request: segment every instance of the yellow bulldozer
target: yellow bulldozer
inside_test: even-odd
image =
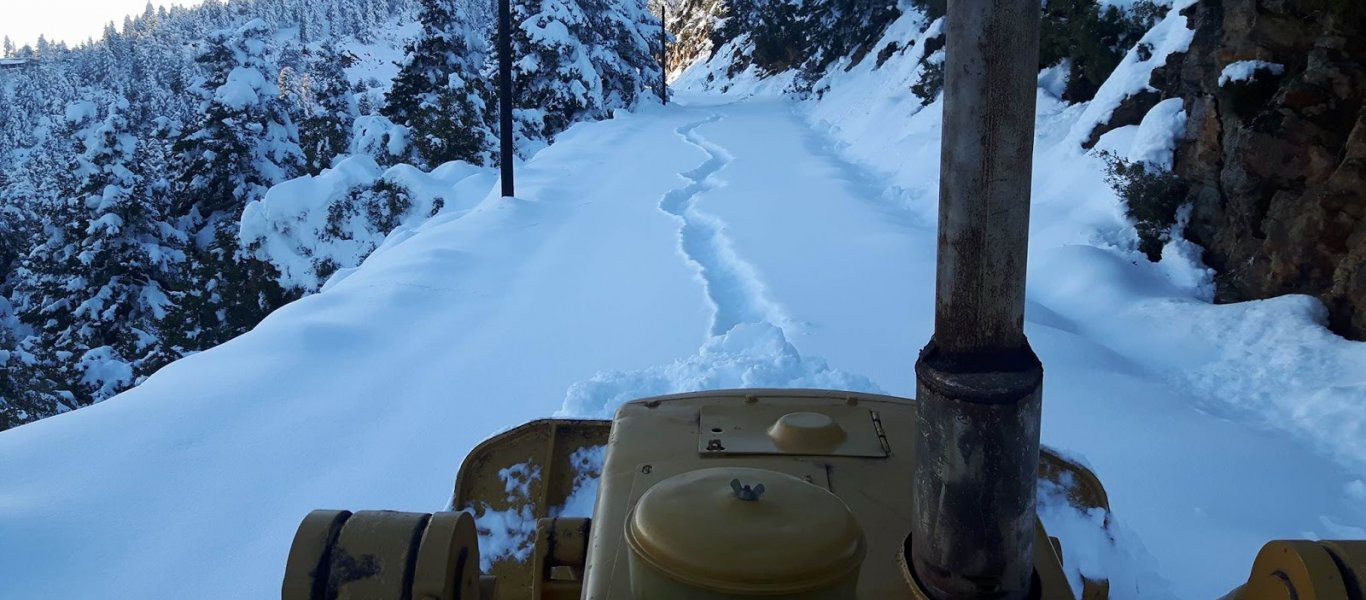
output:
[[[375,511],[318,510],[305,517],[292,543],[282,589],[282,600],[732,600],[758,598],[799,600],[1102,599],[1110,596],[1107,581],[1084,578],[1075,590],[1064,573],[1061,550],[1069,541],[1050,536],[1036,516],[1036,487],[1045,480],[1079,509],[1109,511],[1105,490],[1091,471],[1040,446],[1043,368],[1024,335],[1023,321],[1040,0],[948,0],[935,334],[915,362],[917,400],[830,390],[761,389],[706,391],[626,402],[611,421],[542,419],[503,433],[473,448],[458,472],[450,511],[429,514]],[[1272,541],[1258,553],[1246,584],[1227,594],[1226,599],[1366,600],[1366,541]],[[509,533],[500,539],[479,533],[494,522]]]

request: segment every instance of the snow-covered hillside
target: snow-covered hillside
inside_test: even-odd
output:
[[[141,382],[170,361],[222,343],[256,326],[269,312],[308,292],[336,270],[354,268],[395,226],[424,220],[446,205],[468,209],[484,190],[456,190],[454,183],[494,160],[494,60],[490,53],[492,3],[473,0],[231,0],[172,10],[148,10],[82,47],[0,48],[0,58],[14,53],[34,64],[0,72],[0,297],[0,430],[102,401]],[[547,0],[516,4],[512,36],[514,125],[519,157],[532,155],[574,123],[601,119],[657,94],[659,25],[642,0]],[[300,193],[329,188],[317,202],[301,202]],[[238,231],[245,211],[249,235]]]
[[[357,268],[337,271],[319,293],[289,304],[236,340],[169,365],[138,388],[93,406],[0,433],[0,598],[267,598],[276,594],[294,527],[314,507],[442,510],[463,454],[489,434],[550,414],[606,418],[621,401],[652,394],[720,387],[837,387],[913,396],[915,355],[931,334],[940,104],[924,106],[909,90],[921,67],[916,52],[904,52],[877,67],[871,59],[829,76],[824,97],[801,103],[773,93],[782,81],[735,78],[725,94],[684,89],[669,107],[647,104],[603,122],[576,125],[522,165],[517,199],[500,199],[489,173],[423,174],[422,186],[459,185],[482,201],[446,204],[432,218],[406,220]],[[1180,241],[1168,246],[1160,263],[1148,263],[1104,175],[1104,162],[1079,148],[1074,133],[1097,117],[1092,104],[1065,105],[1044,84],[1039,93],[1027,331],[1046,368],[1043,442],[1089,464],[1105,483],[1114,509],[1113,545],[1055,504],[1045,504],[1045,522],[1071,541],[1063,549],[1072,572],[1110,576],[1115,598],[1216,598],[1242,581],[1260,544],[1275,537],[1366,537],[1366,346],[1327,333],[1318,301],[1298,296],[1221,307],[1208,303],[1208,276]],[[1097,146],[1125,156],[1161,158],[1180,113],[1160,104],[1143,124],[1110,131]],[[285,184],[322,198],[336,179],[381,176],[372,165],[356,159],[314,179]],[[908,13],[886,35],[915,39],[933,25]],[[679,80],[700,87],[712,66],[702,62]],[[309,207],[269,195],[257,210]],[[1174,10],[1160,35],[1177,36],[1186,25]],[[265,221],[249,215],[243,231],[254,234]]]

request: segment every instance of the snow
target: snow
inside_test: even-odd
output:
[[[1065,59],[1058,64],[1041,71],[1038,78],[1038,84],[1039,88],[1047,93],[1055,99],[1061,99],[1064,94],[1070,69],[1070,59]]]
[[[1089,137],[1097,125],[1106,123],[1125,98],[1145,90],[1156,91],[1150,84],[1152,72],[1166,63],[1168,57],[1175,53],[1184,53],[1189,47],[1195,33],[1187,17],[1180,13],[1197,0],[1174,0],[1170,9],[1162,20],[1140,39],[1139,45],[1150,48],[1150,55],[1147,60],[1142,60],[1137,46],[1129,50],[1109,78],[1102,84],[1092,100],[1085,104],[1085,111],[1072,125],[1069,142],[1079,145]]]
[[[389,162],[406,156],[409,146],[408,140],[410,133],[406,127],[394,123],[385,117],[377,115],[365,115],[357,118],[354,123],[350,153],[367,155],[378,161]]]
[[[421,24],[414,18],[400,18],[395,22],[387,23],[375,31],[376,38],[370,45],[352,41],[345,47],[356,60],[344,69],[351,84],[364,83],[368,85],[370,101],[377,106],[382,105],[384,96],[398,72],[403,61],[405,43],[421,33]],[[463,5],[468,15],[475,16],[478,10],[470,11],[469,7],[482,8],[487,3],[476,2]]]
[[[1170,171],[1173,163],[1173,153],[1180,138],[1185,132],[1187,118],[1182,98],[1172,98],[1160,102],[1145,115],[1135,133],[1128,155],[1130,161],[1143,162],[1162,171]]]
[[[519,167],[517,199],[500,199],[491,173],[456,163],[428,173],[352,155],[322,174],[278,185],[243,216],[242,233],[303,288],[320,283],[310,261],[319,254],[351,260],[316,293],[286,306],[234,341],[170,364],[131,392],[0,435],[0,597],[257,598],[277,595],[286,554],[298,520],[314,508],[441,510],[462,457],[486,436],[549,414],[607,417],[624,400],[657,393],[730,386],[817,386],[914,395],[913,360],[931,333],[941,101],[922,107],[910,92],[920,56],[909,50],[876,69],[870,60],[831,76],[822,99],[798,103],[769,94],[784,84],[750,74],[728,82],[725,93],[699,93],[715,64],[693,65],[669,107],[648,104],[605,122],[575,125]],[[1303,295],[1213,306],[1196,248],[1170,245],[1157,265],[1146,261],[1094,154],[1082,152],[1075,138],[1141,69],[1131,54],[1111,90],[1091,105],[1067,105],[1040,91],[1026,329],[1046,368],[1043,442],[1088,464],[1104,482],[1114,509],[1109,521],[1062,505],[1048,486],[1041,489],[1041,514],[1053,535],[1061,534],[1070,577],[1107,575],[1115,598],[1218,597],[1243,581],[1259,547],[1272,538],[1358,535],[1366,521],[1366,348],[1328,333],[1321,304]],[[447,200],[435,215],[415,209],[394,232],[347,229],[379,247],[368,255],[317,234],[330,205],[347,190],[381,179],[402,185],[415,197]],[[1164,102],[1139,125],[1112,131],[1097,145],[1160,162],[1182,113]],[[522,556],[535,526],[527,510],[480,513],[484,556]],[[586,514],[598,457],[580,455],[581,478],[562,514]],[[1173,50],[1189,29],[1170,15],[1149,41]],[[533,473],[526,469],[504,474],[514,499]],[[908,15],[893,30],[922,31]]]
[[[112,213],[105,213],[96,219],[92,220],[86,229],[86,233],[91,234],[102,232],[107,235],[116,235],[123,225],[123,219],[116,214]]]
[[[1082,576],[1094,579],[1109,579],[1111,598],[1171,598],[1171,589],[1155,569],[1155,560],[1134,532],[1107,517],[1103,509],[1080,509],[1067,502],[1064,487],[1049,481],[1041,481],[1037,493],[1037,510],[1050,535],[1062,540],[1062,558],[1072,590],[1079,593],[1083,585]],[[1063,483],[1071,484],[1070,476]]]
[[[272,187],[262,200],[249,202],[242,215],[240,235],[244,247],[257,257],[274,264],[281,274],[279,281],[285,287],[314,292],[321,284],[319,266],[326,264],[335,269],[355,267],[381,244],[390,231],[379,227],[364,210],[345,215],[336,211],[354,203],[353,193],[368,189],[378,182],[384,182],[402,191],[409,204],[397,217],[399,229],[416,226],[439,211],[464,212],[483,198],[494,176],[492,170],[458,162],[447,163],[428,173],[404,164],[382,170],[369,156],[340,156],[332,167],[315,176],[304,176]]]
[[[265,89],[267,84],[265,78],[258,69],[251,67],[236,67],[229,73],[225,83],[215,91],[215,101],[234,110],[240,110],[246,107],[255,105],[261,101],[260,95]]]
[[[1282,75],[1286,69],[1284,65],[1261,60],[1242,60],[1228,64],[1221,72],[1218,82],[1219,86],[1223,87],[1231,83],[1243,82],[1252,80],[1258,72],[1265,72],[1275,76]]]
[[[494,561],[507,558],[525,561],[533,550],[536,519],[532,513],[533,505],[529,493],[530,485],[541,478],[541,469],[526,462],[499,470],[499,477],[504,482],[507,502],[514,505],[506,510],[494,510],[486,503],[476,506],[458,507],[474,514],[480,549],[481,569],[487,571]]]
[[[66,108],[65,113],[65,118],[68,124],[79,125],[94,118],[97,113],[97,107],[92,101],[83,100],[70,103]]]
[[[777,94],[789,89],[796,76],[795,72],[790,71],[766,77],[756,65],[751,64],[741,71],[732,75],[728,75],[732,64],[736,62],[735,55],[748,53],[747,48],[752,45],[747,36],[743,34],[717,48],[710,61],[696,63],[670,79],[670,85],[681,90],[693,89],[706,90],[731,99],[742,99],[750,96]]]
[[[109,346],[101,346],[85,353],[79,360],[80,369],[83,373],[82,382],[99,389],[102,394],[111,395],[118,385],[126,385],[133,380],[132,366],[119,359],[117,351]]]
[[[1195,299],[1207,302],[1213,301],[1215,293],[1214,284],[1215,272],[1202,263],[1203,249],[1180,234],[1188,225],[1194,205],[1188,204],[1178,208],[1176,221],[1172,230],[1174,233],[1162,249],[1161,259],[1156,266],[1173,286]]]
[[[596,499],[597,487],[606,454],[607,446],[582,447],[571,454],[570,461],[575,471],[573,487],[564,505],[556,510],[557,516],[586,518],[592,516]]]
[[[1143,573],[1160,573],[1177,597],[1217,597],[1242,581],[1259,545],[1272,538],[1330,534],[1321,517],[1360,527],[1366,512],[1346,488],[1366,469],[1366,376],[1366,345],[1343,340],[1324,329],[1324,309],[1312,298],[1297,296],[1226,306],[1211,305],[1211,273],[1196,261],[1201,250],[1183,241],[1170,243],[1158,265],[1137,254],[1133,232],[1104,177],[1101,161],[1074,144],[1080,124],[1095,119],[1094,105],[1065,106],[1043,90],[1039,97],[1027,330],[1047,369],[1044,443],[1087,458],[1110,490],[1117,522],[1153,552],[1155,564],[1115,563],[1114,578],[1151,583],[1129,595],[1161,596],[1167,585]],[[786,333],[789,341],[804,352],[819,351],[831,365],[861,372],[887,392],[910,396],[914,389],[907,363],[930,333],[931,311],[938,169],[939,101],[923,109],[906,90],[914,81],[916,56],[908,52],[875,69],[871,60],[817,84],[830,87],[821,100],[804,104],[797,111],[816,133],[801,133],[775,115],[746,127],[723,121],[697,132],[734,154],[759,130],[777,166],[738,168],[725,179],[724,196],[700,203],[725,223],[739,255],[747,258],[795,323],[821,324]],[[1097,146],[1168,165],[1172,137],[1184,127],[1180,102],[1159,103],[1141,125],[1111,132]],[[1183,48],[1189,32],[1182,17],[1158,26],[1148,38],[1160,48]],[[805,176],[822,168],[818,181],[841,181],[856,194],[834,192]],[[801,148],[825,157],[820,168],[790,154]],[[1257,497],[1230,501],[1228,489],[1259,489]],[[737,83],[727,94],[743,97],[750,91]],[[851,318],[847,314],[886,315],[878,320]],[[833,292],[871,287],[861,294]]]
[[[541,478],[540,468],[526,462],[499,470],[499,477],[504,482],[507,502],[514,505],[506,510],[494,510],[486,503],[476,506],[460,507],[474,514],[481,553],[481,568],[487,571],[495,560],[510,558],[524,562],[533,551],[536,520],[532,513],[533,505],[529,492],[531,484]],[[564,505],[550,508],[550,517],[591,517],[594,507],[598,482],[606,453],[606,446],[591,446],[578,449],[570,457],[570,463],[574,471],[571,492]]]

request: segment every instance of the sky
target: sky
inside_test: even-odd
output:
[[[148,0],[0,0],[0,36],[9,36],[17,46],[35,43],[40,33],[53,41],[64,41],[73,46],[89,38],[100,38],[106,23],[113,20],[120,28],[125,15],[142,13]],[[190,6],[199,4],[201,0],[177,0],[171,1],[153,0],[154,5],[181,5]]]

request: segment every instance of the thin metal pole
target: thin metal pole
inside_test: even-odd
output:
[[[660,88],[660,97],[662,105],[667,105],[668,101],[668,88],[667,75],[668,71],[667,54],[667,1],[661,1],[661,19],[660,42],[661,53],[660,58],[661,71]]]
[[[947,4],[945,74],[935,332],[916,364],[918,402],[913,530],[909,542],[914,572],[921,587],[931,598],[1025,598],[1032,587],[1042,367],[1025,338],[1023,324],[1040,14],[1040,0],[952,0]]]
[[[511,43],[511,25],[510,0],[499,0],[498,13],[499,104],[500,120],[500,164],[503,198],[515,197],[513,165],[514,144],[513,139],[513,117]]]

